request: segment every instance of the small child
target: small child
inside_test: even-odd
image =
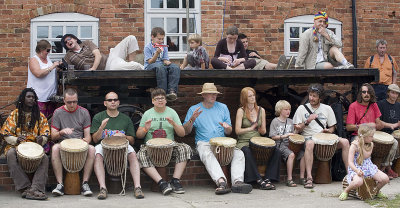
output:
[[[168,52],[168,46],[162,44],[164,43],[165,32],[162,28],[158,27],[154,27],[151,32],[151,43],[147,44],[144,49],[144,66],[145,70],[155,70],[157,79],[157,87],[165,90],[167,93],[166,97],[168,101],[176,101],[177,97],[178,86],[180,77],[180,69],[178,65],[174,64],[169,61]]]
[[[202,37],[198,34],[193,34],[189,36],[188,40],[191,50],[184,59],[182,64],[179,69],[192,70],[197,70],[201,69],[202,62],[203,64],[204,62],[205,69],[209,69],[209,57],[207,52],[204,47],[200,46],[202,45]],[[189,64],[188,68],[186,66]]]
[[[358,131],[358,137],[352,142],[350,147],[349,154],[348,163],[349,163],[347,179],[349,186],[343,191],[339,197],[342,201],[348,199],[348,192],[359,187],[363,184],[364,178],[371,176],[374,180],[378,182],[376,187],[374,190],[370,190],[372,195],[376,193],[378,198],[387,198],[387,196],[379,191],[383,186],[389,182],[389,177],[384,173],[378,169],[376,165],[371,162],[371,156],[373,149],[374,144],[372,142],[375,129],[367,124],[360,124]]]
[[[282,153],[282,158],[286,161],[287,169],[287,174],[288,176],[286,184],[289,187],[296,187],[297,185],[293,180],[292,175],[294,160],[297,156],[288,148],[289,142],[288,137],[293,135],[294,129],[293,120],[289,118],[291,110],[291,104],[285,100],[279,100],[275,106],[275,114],[277,117],[273,119],[270,125],[270,131],[269,136],[274,140],[276,140],[276,146]],[[299,159],[301,158],[303,164],[304,164],[304,160],[303,156],[305,152],[302,150],[297,157]]]

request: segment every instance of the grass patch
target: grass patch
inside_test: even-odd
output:
[[[397,194],[394,199],[382,199],[366,200],[365,202],[374,207],[394,208],[399,208],[400,206],[400,194]]]

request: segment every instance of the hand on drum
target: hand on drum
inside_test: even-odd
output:
[[[362,170],[360,169],[358,169],[357,172],[356,172],[359,177],[363,177],[364,174]]]
[[[112,136],[122,136],[120,137],[125,136],[125,134],[120,132],[116,133]]]
[[[328,129],[326,128],[322,130],[322,133],[330,133],[330,134],[334,132],[332,132]]]
[[[104,129],[107,124],[109,120],[109,118],[107,118],[103,120],[101,124],[100,128]]]
[[[63,129],[59,132],[61,135],[68,135],[73,133],[74,129],[72,128],[65,128]],[[62,134],[61,133],[62,131]]]

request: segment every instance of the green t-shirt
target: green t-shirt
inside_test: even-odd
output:
[[[146,142],[150,139],[155,138],[167,138],[173,140],[174,140],[174,129],[172,125],[167,121],[166,117],[168,117],[172,119],[176,124],[181,125],[183,125],[182,124],[176,111],[171,108],[167,106],[164,112],[163,113],[159,113],[154,110],[154,107],[146,111],[142,117],[141,121],[139,125],[140,127],[144,127],[145,126],[145,122],[150,119],[152,120],[151,124],[151,128],[148,131],[145,138],[145,142]]]
[[[117,133],[123,133],[128,136],[135,136],[135,130],[132,122],[130,118],[126,115],[120,112],[117,117],[110,117],[105,110],[101,112],[96,114],[93,119],[92,121],[92,125],[90,131],[91,134],[96,133],[99,128],[101,124],[104,119],[109,118],[107,124],[103,130],[101,137],[101,139],[103,139],[107,137],[109,137]]]

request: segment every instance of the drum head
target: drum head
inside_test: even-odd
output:
[[[231,147],[235,147],[237,142],[236,139],[235,139],[228,137],[214,137],[216,138],[211,138],[209,142],[211,145],[218,146]]]
[[[155,138],[148,140],[146,143],[146,145],[151,146],[169,146],[174,144],[174,141],[170,140],[172,139],[164,138]]]
[[[336,134],[324,133],[317,133],[312,136],[312,140],[316,143],[314,144],[327,145],[332,145],[338,142],[339,138]]]
[[[304,136],[303,136],[299,134],[295,134],[290,136],[289,135],[289,140],[294,143],[297,144],[301,144],[305,142],[305,140]]]
[[[380,131],[376,131],[373,137],[374,137],[373,142],[381,143],[382,144],[393,144],[394,142],[394,137],[391,135],[385,132]]]
[[[80,152],[84,151],[88,149],[88,144],[82,139],[78,139],[74,138],[72,139],[64,139],[60,144],[62,150],[69,152]]]
[[[117,147],[125,145],[128,141],[126,138],[126,136],[111,136],[106,138],[101,141],[101,144],[104,145],[110,146]]]
[[[400,139],[400,130],[395,130],[394,132],[393,130],[392,136],[397,139]]]
[[[252,143],[260,146],[271,147],[275,146],[276,144],[277,143],[273,140],[269,138],[265,137],[253,137],[250,139],[250,143],[251,141]]]
[[[37,158],[41,157],[44,153],[43,147],[36,143],[32,142],[27,142],[19,144],[16,148],[18,153],[28,158]]]

